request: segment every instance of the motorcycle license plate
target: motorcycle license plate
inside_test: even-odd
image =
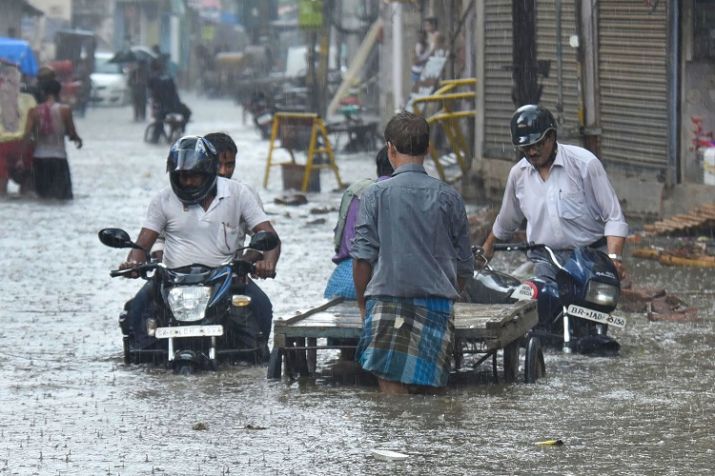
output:
[[[610,314],[601,312],[576,305],[570,305],[567,309],[568,315],[593,321],[598,323],[605,324],[621,328],[625,327],[626,323],[626,319],[619,316],[614,316]]]
[[[223,325],[207,325],[205,326],[187,326],[165,327],[156,327],[155,336],[158,339],[193,337],[198,337],[219,336],[223,335]]]

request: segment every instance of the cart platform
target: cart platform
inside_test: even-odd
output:
[[[504,377],[505,381],[514,381],[517,377],[520,348],[523,344],[526,350],[525,363],[525,380],[531,383],[544,373],[541,349],[537,338],[528,336],[529,332],[538,322],[536,301],[519,301],[512,304],[490,304],[456,303],[454,307],[455,321],[454,369],[459,371],[465,354],[481,354],[474,367],[491,358],[494,378],[498,382],[497,363],[497,352],[502,350]],[[268,378],[280,378],[283,372],[290,377],[312,375],[316,372],[317,350],[334,349],[354,349],[362,331],[362,322],[356,301],[337,298],[288,318],[276,320],[274,324],[274,345],[268,369]],[[327,343],[318,345],[318,339],[326,339]]]

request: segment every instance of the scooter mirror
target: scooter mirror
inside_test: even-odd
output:
[[[132,242],[127,232],[118,228],[106,228],[99,231],[98,235],[101,242],[108,247],[119,248],[130,248],[141,249],[139,246]]]
[[[254,234],[249,244],[248,248],[255,250],[262,251],[268,251],[273,249],[277,247],[280,241],[276,233],[264,231],[260,231]]]

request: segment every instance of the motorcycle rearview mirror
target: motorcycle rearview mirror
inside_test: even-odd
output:
[[[99,231],[98,236],[100,241],[106,246],[116,248],[127,248],[142,249],[140,246],[131,241],[129,234],[122,229],[116,228],[106,228]]]
[[[259,231],[253,235],[249,244],[248,248],[259,251],[268,251],[273,249],[277,247],[280,241],[277,234],[272,232],[264,231]]]

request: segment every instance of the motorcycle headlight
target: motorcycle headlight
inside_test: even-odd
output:
[[[245,307],[249,305],[251,305],[250,304],[252,300],[250,296],[244,295],[233,295],[232,298],[232,305],[235,307]]]
[[[171,310],[177,321],[193,321],[202,320],[211,295],[211,288],[203,286],[179,286],[171,289],[168,294],[168,302]]]
[[[587,287],[586,298],[585,296],[586,301],[603,306],[616,306],[619,295],[619,287],[610,284],[594,281],[590,281]]]

